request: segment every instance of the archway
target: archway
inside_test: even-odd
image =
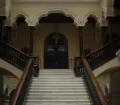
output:
[[[46,15],[48,16],[43,17],[38,20],[39,24],[37,24],[35,31],[34,40],[35,38],[34,44],[35,48],[34,46],[34,52],[35,50],[36,54],[40,56],[41,60],[41,68],[68,68],[68,64],[70,69],[71,67],[72,69],[72,58],[75,56],[79,56],[79,35],[78,30],[74,24],[73,25],[74,20],[70,17],[68,17],[61,13],[52,13],[50,14]],[[50,67],[52,66],[45,66],[47,65],[46,61],[46,57],[45,53],[46,54],[44,49],[45,45],[43,44],[45,44],[45,40],[47,40],[47,36],[49,37],[50,34],[56,34],[61,38],[66,39],[67,46],[66,50],[67,48],[67,53],[62,53],[65,57],[64,61],[63,61],[65,65],[63,66],[62,64],[58,66]],[[62,58],[61,56],[60,58],[57,55],[57,58],[55,59],[59,58],[59,60],[60,63],[60,60],[61,57],[61,60],[62,62]],[[55,64],[55,60],[54,58],[54,62]],[[69,55],[68,53],[69,51]],[[52,35],[51,36],[52,38]]]
[[[84,27],[83,32],[83,44],[84,54],[86,55],[94,51],[102,46],[102,40],[101,29],[100,24],[99,24],[96,16],[91,14],[87,19],[87,21]]]
[[[29,54],[30,50],[29,52],[30,48],[30,29],[27,22],[26,21],[26,17],[24,15],[20,14],[16,16],[15,21],[14,23],[13,21],[11,35],[9,41],[10,44],[20,50],[27,54]]]
[[[59,33],[53,33],[49,34],[46,38],[44,42],[44,68],[55,69],[67,69],[68,67],[68,41],[67,39],[63,34]]]

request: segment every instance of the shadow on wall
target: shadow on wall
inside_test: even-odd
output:
[[[110,105],[120,105],[120,81],[119,83],[120,79],[120,66],[118,67],[111,68],[102,73],[101,75],[97,77],[99,83],[104,93],[108,100],[108,103],[110,103]]]

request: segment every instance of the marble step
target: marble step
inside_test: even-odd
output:
[[[79,102],[86,103],[90,103],[90,100],[88,99],[80,99],[82,100],[78,99],[55,99],[57,100],[51,99],[40,99],[42,100],[38,99],[29,99],[31,100],[27,99],[26,98],[27,103],[28,101],[31,102]]]
[[[24,105],[93,105],[89,102],[84,103],[86,102],[76,102],[72,101],[58,102],[52,102],[54,101],[50,102],[35,102],[27,101],[27,103],[26,101]]]
[[[77,89],[82,90],[86,90],[86,87],[66,87],[62,86],[64,87],[29,87],[29,89],[38,90],[38,89],[41,90],[49,90],[47,89],[52,90],[79,90]]]
[[[67,93],[71,92],[76,93],[83,93],[87,91],[88,90],[79,90],[81,89],[77,90],[31,90],[30,88],[29,92],[32,93],[52,93],[50,92],[54,93],[53,92],[61,93],[62,92]]]
[[[58,84],[60,83],[55,84],[47,83],[48,84],[42,83],[40,84],[31,84],[30,87],[34,86],[35,88],[35,86],[38,87],[45,87],[54,86],[58,87],[56,86],[60,86],[64,87],[62,86],[67,87],[72,87],[70,86],[78,87],[76,86],[80,87],[83,86],[81,87],[85,87],[85,84],[80,83],[82,84],[75,83],[77,84],[64,84],[66,83]]]
[[[28,92],[28,97],[29,95],[32,96],[41,96],[39,95],[44,96],[51,96],[49,95],[54,96],[64,96],[62,95],[67,96],[88,96],[88,93],[86,92],[48,92],[42,93],[44,92],[39,93],[39,92],[34,93],[32,92]]]
[[[66,95],[59,95],[61,96],[57,95],[59,96],[53,95],[54,96],[50,95],[46,95],[48,96],[42,95],[37,95],[33,96],[29,95],[28,94],[27,99],[31,100],[29,99],[41,99],[39,100],[47,99],[56,99],[54,100],[58,99],[62,99],[60,100],[65,99],[72,99],[70,100],[75,99],[80,99],[78,100],[88,99],[89,101],[90,97],[88,95],[84,96],[80,96],[79,95],[77,96],[76,96],[72,95],[74,96]]]
[[[57,77],[61,78],[64,77],[62,78],[66,78],[69,77],[67,78],[71,77],[75,77],[76,78],[73,74],[71,75],[39,75],[38,79],[39,78],[45,77],[49,78],[54,77],[55,78],[59,78]]]
[[[67,94],[67,96],[71,95],[72,96],[88,96],[88,93],[84,91],[85,92],[71,92],[73,91],[66,92],[62,91],[64,92],[58,92],[56,91],[57,92],[53,91],[55,92],[51,91],[47,92],[49,91],[45,92],[41,91],[42,92],[28,92],[28,95],[35,96],[40,96],[38,95],[44,96],[42,95],[46,96],[50,96],[48,95],[55,96],[62,96],[60,95],[64,96],[62,95],[66,96]]]
[[[38,79],[75,79],[77,78],[73,75],[74,76],[40,76],[36,78]]]
[[[52,74],[62,74],[60,75],[64,74],[62,75],[66,74],[64,75],[69,74],[74,74],[74,71],[47,71],[43,72],[45,71],[41,72],[40,70],[39,75],[44,74],[49,74],[47,75]]]
[[[74,72],[73,71],[65,72],[51,72],[47,71],[49,72],[39,72],[39,75],[65,75],[70,74],[71,75],[72,74],[73,76]]]
[[[62,81],[67,81],[65,82],[69,81],[67,82],[72,81],[74,82],[77,81],[79,82],[80,81],[85,81],[81,78],[73,78],[75,79],[71,78],[73,79],[68,78],[70,79],[65,78],[67,79],[61,78],[55,78],[57,79],[53,78],[43,78],[45,79],[41,78],[34,78],[33,77],[32,82],[36,81],[40,81],[45,82],[45,81],[49,81],[53,82],[51,81],[55,82],[59,81],[57,82]]]
[[[77,84],[84,84],[84,82],[82,81],[73,81],[75,82],[71,81],[67,81],[69,82],[64,81],[60,81],[58,82],[59,81],[55,82],[48,81],[50,82],[46,81],[47,82],[43,81],[45,82],[39,81],[35,81],[31,83],[34,84],[74,84],[72,85]]]
[[[41,69],[38,71],[43,72],[73,72],[73,69]]]

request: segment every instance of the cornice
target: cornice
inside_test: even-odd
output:
[[[40,3],[45,4],[51,4],[55,3],[53,4],[57,3],[66,4],[64,3],[71,4],[78,4],[79,3],[86,4],[90,3],[88,4],[96,4],[97,2],[97,4],[101,1],[99,0],[13,0],[13,2],[12,0],[13,4],[22,4],[20,3],[25,4],[29,3],[27,4],[32,3],[37,4],[35,3],[39,4],[38,3],[42,4]]]

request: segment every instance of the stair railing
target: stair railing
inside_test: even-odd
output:
[[[93,104],[96,105],[108,105],[107,100],[103,93],[103,91],[102,91],[98,82],[92,71],[92,69],[85,58],[83,56],[82,58],[82,62],[84,63],[80,64],[84,66],[81,68],[83,70],[82,73],[87,86],[91,97],[92,99]]]
[[[23,70],[27,64],[27,63],[29,59],[31,57],[26,54],[20,51],[6,43],[2,41],[0,41],[0,57],[6,61],[10,63],[20,69]]]
[[[12,96],[10,101],[10,105],[23,105],[25,99],[27,94],[28,88],[30,84],[32,78],[33,72],[34,59],[32,58],[30,59],[29,60],[29,61],[23,72],[23,75],[22,75],[18,84]]]
[[[38,56],[33,59],[35,59],[33,67],[34,67],[34,72],[33,73],[35,77],[38,77],[40,68],[40,60]]]
[[[82,70],[81,67],[82,69],[81,65],[82,61],[80,57],[74,57],[74,73],[76,77],[80,77],[82,73]]]
[[[116,39],[111,42],[107,44],[101,48],[97,50],[86,56],[85,57],[87,60],[89,64],[92,69],[92,70],[100,66],[108,61],[112,59],[116,56],[115,54],[120,48],[120,38],[119,38],[117,39]]]

